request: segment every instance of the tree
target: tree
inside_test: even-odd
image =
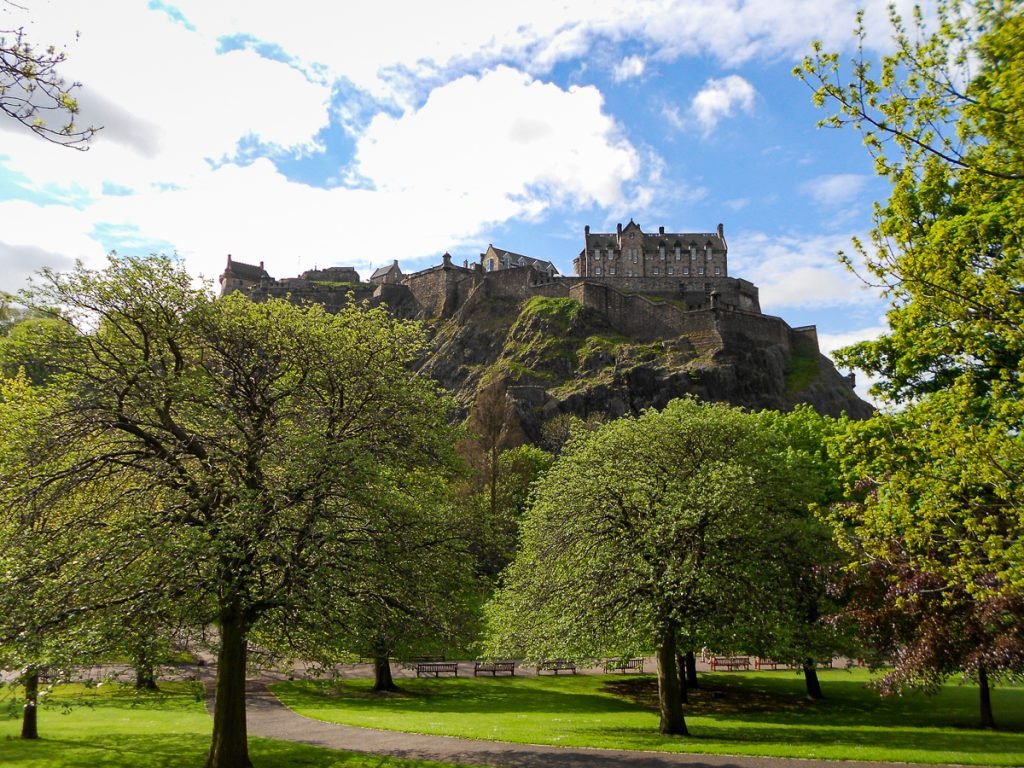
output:
[[[864,28],[860,28],[861,53],[850,65],[850,82],[846,84],[838,55],[823,53],[819,45],[796,71],[816,88],[815,102],[839,108],[824,124],[859,128],[880,172],[894,187],[887,204],[876,204],[872,248],[856,244],[871,279],[877,280],[890,298],[889,332],[877,341],[863,342],[836,353],[841,363],[869,371],[879,377],[873,392],[898,404],[944,389],[961,376],[970,376],[979,396],[996,400],[1021,399],[1019,379],[1007,373],[1017,369],[1024,352],[1024,310],[1021,213],[1024,208],[1024,103],[1022,39],[1024,22],[1017,3],[1000,0],[965,5],[953,0],[937,5],[938,27],[930,32],[918,13],[912,35],[894,13],[895,53],[882,59],[880,76],[875,78],[863,52]]]
[[[766,428],[780,439],[784,447],[788,495],[780,504],[780,511],[785,511],[789,530],[777,543],[771,555],[775,560],[775,570],[781,581],[772,588],[779,602],[775,615],[778,619],[759,643],[758,655],[784,661],[802,669],[808,698],[815,701],[824,698],[816,670],[818,661],[852,649],[849,633],[832,619],[840,607],[835,598],[835,585],[847,557],[833,539],[831,528],[816,518],[814,510],[824,508],[841,498],[839,468],[827,451],[827,440],[841,428],[841,423],[818,414],[808,406],[800,406],[790,413],[764,412],[758,415]]]
[[[882,679],[882,690],[893,692],[912,685],[935,691],[946,676],[960,672],[979,682],[981,724],[994,727],[988,684],[1024,671],[1024,452],[1020,434],[958,419],[963,393],[955,389],[931,396],[895,414],[854,425],[834,439],[833,450],[845,473],[850,502],[834,506],[830,514],[839,541],[852,558],[849,616],[875,648],[879,658],[893,661],[894,669]]]
[[[1024,19],[1018,2],[998,0],[963,3],[952,0],[938,4],[934,29],[916,12],[911,30],[893,13],[895,53],[883,58],[877,79],[861,50],[846,84],[838,56],[816,49],[797,72],[816,86],[815,101],[839,108],[825,123],[859,128],[879,170],[894,186],[887,204],[876,206],[871,249],[857,245],[871,277],[884,287],[891,301],[888,334],[837,352],[840,361],[878,375],[874,393],[904,409],[854,426],[833,446],[844,471],[849,502],[832,512],[838,535],[855,560],[851,581],[864,589],[853,601],[860,617],[870,616],[869,595],[877,618],[903,613],[895,631],[874,634],[898,665],[886,683],[933,685],[957,668],[976,678],[981,685],[982,723],[993,723],[986,694],[991,675],[1021,670],[1020,631],[1007,607],[1020,604],[1024,586],[1019,567],[1022,521],[1018,485],[1024,466],[1020,437],[1024,419],[1024,394],[1019,373],[1024,356],[1024,264],[1020,223],[1024,209],[1024,87]]]
[[[421,467],[443,468],[452,462],[446,405],[434,384],[409,372],[423,345],[423,333],[419,325],[394,320],[383,310],[352,304],[333,316],[318,306],[274,301],[258,304],[236,296],[215,300],[168,258],[120,259],[112,256],[104,271],[43,272],[41,285],[21,298],[28,306],[57,307],[75,333],[43,335],[25,353],[56,371],[42,388],[53,417],[29,431],[17,432],[17,411],[8,414],[13,428],[1,436],[12,452],[58,456],[15,477],[4,472],[6,509],[17,510],[30,501],[43,515],[64,510],[83,529],[102,529],[112,557],[87,563],[112,602],[169,598],[197,626],[218,625],[219,642],[213,739],[207,765],[213,768],[249,766],[246,738],[244,681],[249,640],[283,652],[297,644],[303,652],[328,663],[333,649],[294,640],[322,636],[322,626],[336,624],[343,632],[351,605],[378,591],[379,581],[363,574],[368,565],[417,555],[399,546],[408,506],[391,504],[408,472]]]
[[[0,29],[0,110],[48,141],[79,150],[87,150],[89,141],[100,128],[78,126],[75,121],[80,110],[75,92],[82,86],[77,82],[67,83],[58,72],[67,59],[66,52],[52,45],[41,50],[30,41],[22,26],[15,29]],[[55,126],[48,122],[52,118],[61,123]],[[8,0],[4,0],[4,5],[15,5]]]
[[[522,445],[501,452],[496,461],[497,471],[494,476],[493,493],[491,483],[473,493],[471,484],[467,489],[462,503],[465,513],[461,527],[466,538],[466,544],[476,561],[477,573],[484,578],[488,589],[492,586],[498,575],[515,556],[519,538],[521,520],[525,512],[533,483],[543,475],[551,465],[553,457],[535,446]]]
[[[653,647],[657,656],[661,733],[687,734],[681,699],[680,639],[712,638],[741,645],[753,631],[746,625],[774,608],[770,591],[753,588],[765,581],[778,582],[769,553],[785,528],[777,511],[786,492],[777,470],[778,444],[755,416],[724,405],[703,405],[691,400],[676,400],[661,412],[647,411],[639,417],[618,419],[593,432],[580,431],[537,486],[535,499],[524,520],[521,548],[488,610],[491,653],[522,653],[528,658],[576,657],[595,658],[610,654],[634,654]],[[731,616],[728,626],[722,626],[721,616]]]

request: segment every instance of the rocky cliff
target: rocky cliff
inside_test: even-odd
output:
[[[435,321],[432,351],[421,368],[451,391],[467,412],[482,388],[493,385],[506,388],[522,431],[531,441],[540,441],[543,424],[563,414],[587,417],[615,417],[652,407],[661,408],[673,398],[689,395],[755,409],[786,410],[805,402],[821,413],[836,416],[844,412],[857,419],[869,415],[872,407],[855,394],[849,380],[837,372],[830,360],[819,353],[813,329],[791,329],[777,318],[745,317],[725,311],[708,310],[691,329],[681,335],[655,339],[630,337],[614,327],[607,315],[574,299],[537,296],[522,301],[509,297],[482,296],[465,303],[451,318]],[[777,325],[774,339],[756,331],[755,324],[771,321]]]

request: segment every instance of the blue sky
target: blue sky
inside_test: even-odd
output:
[[[17,290],[27,275],[45,265],[100,264],[105,253],[177,252],[193,273],[216,279],[230,252],[237,261],[263,262],[274,277],[288,277],[315,266],[349,265],[365,276],[396,258],[407,273],[439,262],[442,252],[473,261],[489,244],[551,261],[566,275],[582,245],[583,226],[605,232],[633,218],[645,229],[709,232],[723,222],[730,251],[730,273],[759,285],[763,309],[796,325],[817,324],[824,349],[881,333],[885,304],[836,262],[836,252],[870,231],[872,202],[887,195],[854,131],[819,129],[809,89],[790,73],[815,38],[850,54],[855,12],[865,6],[871,44],[884,51],[888,41],[884,2],[839,0],[586,0],[501,2],[385,0],[369,3],[232,1],[25,0],[26,9],[0,4],[0,30],[24,26],[35,42],[67,44],[66,78],[81,81],[82,122],[105,126],[85,154],[53,147],[8,120],[0,122],[0,289]]]

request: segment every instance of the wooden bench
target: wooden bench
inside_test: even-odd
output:
[[[420,677],[432,675],[438,677],[443,674],[447,674],[458,675],[458,662],[420,662],[416,664],[416,676]]]
[[[500,674],[506,673],[514,677],[515,672],[515,661],[494,661],[488,662],[476,661],[474,664],[474,677],[483,674],[491,674],[493,678]]]
[[[540,662],[537,667],[538,675],[546,671],[550,671],[556,675],[563,671],[570,671],[576,675],[576,665],[575,661],[567,660],[546,660]]]
[[[769,669],[773,670],[784,669],[790,669],[791,665],[786,662],[782,662],[770,659],[755,657],[755,670]]]
[[[793,663],[760,658],[755,658],[755,670],[772,669],[772,670],[783,669],[801,669],[801,665]],[[822,669],[831,669],[833,666],[833,659],[822,659],[816,661],[815,666]]]
[[[750,659],[746,656],[714,656],[710,662],[710,667],[711,671],[724,671],[749,670],[750,666]]]
[[[604,667],[606,672],[618,671],[624,674],[630,672],[644,673],[644,662],[643,658],[615,658],[606,661]]]

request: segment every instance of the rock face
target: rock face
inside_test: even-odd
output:
[[[778,318],[713,309],[693,313],[678,309],[682,333],[644,334],[643,338],[624,333],[620,319],[575,299],[537,295],[525,300],[504,296],[483,297],[465,303],[451,318],[435,320],[432,350],[421,370],[440,381],[467,411],[483,386],[505,387],[522,430],[531,441],[540,441],[544,424],[566,413],[583,418],[612,418],[650,408],[661,408],[674,398],[688,395],[754,409],[788,410],[805,402],[824,415],[864,418],[873,408],[854,393],[851,381],[837,372],[829,359],[819,353],[814,328],[792,329]]]

